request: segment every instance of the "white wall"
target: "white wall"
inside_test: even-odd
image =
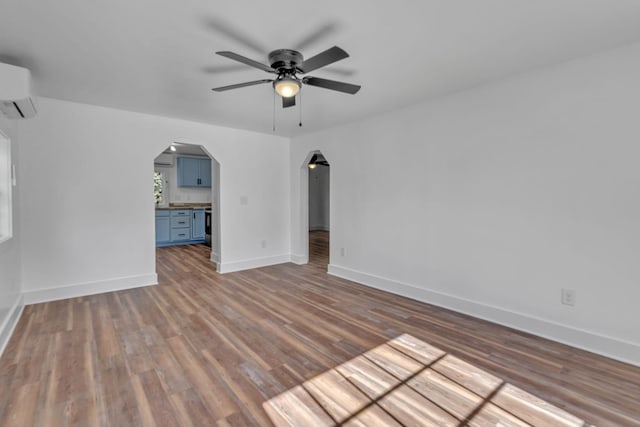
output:
[[[21,185],[19,168],[15,171],[18,176],[17,185],[12,188],[12,204],[13,234],[12,238],[0,243],[0,355],[8,341],[10,334],[21,311],[22,305],[20,283],[20,244],[21,236],[19,230],[20,218],[18,214],[19,192]],[[19,155],[19,122],[6,120],[0,117],[0,131],[11,141],[11,157],[14,164],[18,163]]]
[[[324,132],[293,138],[291,145],[292,253],[302,254],[304,241],[300,224],[300,166],[311,150],[321,150],[331,161],[331,273],[514,326],[640,365],[640,192],[640,120],[640,44],[636,44],[610,52],[558,65]],[[576,305],[571,307],[560,304],[560,288],[576,290]],[[342,258],[338,249],[346,249]]]
[[[220,162],[221,197],[221,269],[225,271],[286,260],[289,254],[289,224],[288,175],[287,171],[289,143],[285,138],[142,114],[48,99],[40,99],[38,118],[25,123],[21,137],[22,198],[20,204],[22,243],[22,281],[27,301],[64,297],[92,290],[97,291],[148,284],[155,280],[155,261],[153,185],[153,159],[173,141],[201,145]],[[267,248],[262,248],[262,240],[267,240]],[[240,204],[244,196],[248,204]]]
[[[329,231],[330,222],[329,221],[330,206],[329,201],[330,191],[330,167],[320,165],[313,169],[309,169],[309,222],[309,230],[322,230]]]

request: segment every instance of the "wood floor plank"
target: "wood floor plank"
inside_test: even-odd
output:
[[[26,426],[33,425],[35,416],[36,400],[39,391],[40,383],[30,383],[21,386],[16,389],[7,406],[4,410],[1,425],[21,427]]]
[[[210,413],[200,397],[199,393],[192,389],[188,389],[181,392],[172,394],[170,397],[175,411],[177,422],[178,420],[180,426],[187,426],[191,425],[195,427],[210,425],[212,424],[213,415]]]
[[[170,338],[168,341],[174,356],[182,366],[188,379],[201,396],[203,402],[215,419],[222,419],[238,411],[238,408],[233,401],[224,391],[210,373],[207,366],[197,352],[183,336]]]
[[[408,386],[402,385],[391,394],[385,396],[379,401],[379,405],[395,419],[401,424],[406,426],[421,425],[427,426],[431,425],[438,426],[454,426],[458,424],[459,420]]]
[[[401,380],[367,358],[363,356],[359,356],[339,366],[335,369],[372,400],[377,400],[395,388],[402,384]]]
[[[278,427],[301,426],[334,426],[335,422],[308,393],[303,387],[297,386],[290,391],[277,396],[265,403],[264,408],[272,422]]]
[[[140,393],[141,390],[144,396],[140,396],[142,401],[147,403],[146,404],[156,427],[165,426],[169,427],[178,425],[177,420],[172,409],[169,398],[162,386],[161,382],[155,370],[149,370],[133,377],[139,385],[140,391],[136,388],[136,399]],[[138,406],[141,407],[140,403]]]
[[[429,369],[422,372],[412,379],[407,383],[411,388],[443,409],[453,415],[459,420],[464,420],[477,408],[484,402],[483,398],[435,371]]]
[[[583,425],[640,427],[640,368],[458,313],[356,284],[327,274],[329,233],[310,232],[310,263],[303,266],[287,264],[221,275],[210,261],[210,249],[200,244],[156,249],[159,285],[26,306],[0,361],[0,426],[61,425],[98,426],[182,425],[187,426],[277,426],[344,425],[353,426],[445,424],[450,425]]]
[[[345,378],[334,370],[330,370],[306,382],[303,387],[324,409],[338,424],[343,423],[357,413],[365,409],[370,403],[370,399]]]
[[[528,423],[534,425],[555,425],[559,427],[564,426],[582,426],[582,420],[537,397],[523,391],[512,385],[507,384],[495,396],[492,400],[495,404]]]

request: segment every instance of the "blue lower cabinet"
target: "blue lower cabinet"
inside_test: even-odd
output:
[[[189,240],[191,240],[191,229],[189,228],[172,228],[171,231],[171,242],[181,242]]]
[[[170,241],[171,237],[170,217],[166,216],[160,216],[156,215],[155,226],[156,244],[162,243],[166,243]]]
[[[204,209],[194,209],[192,219],[192,236],[191,236],[193,240],[205,240],[205,214]]]
[[[171,217],[171,227],[172,229],[177,228],[191,228],[191,218],[190,216],[182,217],[184,216],[181,216],[177,217]]]
[[[156,210],[156,246],[163,246],[178,245],[196,243],[204,243],[205,239],[205,218],[204,209],[177,209],[173,210]]]

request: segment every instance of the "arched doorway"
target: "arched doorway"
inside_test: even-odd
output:
[[[302,222],[303,250],[309,264],[326,271],[329,263],[330,223],[330,163],[321,151],[317,150],[310,153],[306,158],[301,169],[302,211]]]
[[[201,245],[200,253],[205,253],[217,265],[220,261],[220,178],[220,163],[201,145],[174,142],[154,158],[154,197],[156,201],[155,220],[155,243],[156,247],[164,247],[188,245]],[[158,270],[158,257],[156,257],[156,270]]]

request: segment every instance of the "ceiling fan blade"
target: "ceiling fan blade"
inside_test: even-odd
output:
[[[302,81],[306,84],[313,86],[321,87],[327,89],[338,91],[350,94],[355,94],[360,90],[361,86],[337,81],[314,77],[305,77]]]
[[[296,105],[295,96],[291,96],[293,97],[284,97],[282,98],[283,108],[286,108],[291,107]]]
[[[215,53],[228,58],[245,64],[262,70],[268,72],[273,73],[277,72],[274,69],[266,65],[230,51],[220,51]]]
[[[259,80],[248,82],[242,83],[219,87],[211,89],[214,91],[219,92],[220,92],[229,90],[239,88],[256,85],[264,83],[272,82],[274,80],[266,79],[261,79],[263,80]]]
[[[345,51],[338,47],[334,46],[302,62],[303,63],[296,67],[303,73],[307,73],[335,62],[350,56]]]
[[[309,34],[297,44],[294,47],[295,50],[301,51],[306,49],[310,45],[333,32],[337,29],[337,24],[331,22],[322,26],[313,32]]]
[[[336,67],[323,68],[322,73],[329,73],[340,76],[344,77],[348,77],[353,76],[356,72],[355,70],[346,68]]]
[[[211,66],[205,66],[201,68],[201,72],[208,74],[219,74],[228,72],[237,71],[247,70],[245,66],[240,64],[229,64],[231,65]]]
[[[211,18],[204,21],[205,25],[217,32],[230,38],[261,55],[263,55],[267,52],[266,48],[257,41],[246,34],[245,34],[240,30],[221,20],[216,18]]]

